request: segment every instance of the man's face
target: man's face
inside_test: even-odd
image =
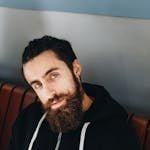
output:
[[[38,96],[42,104],[45,111],[48,111],[47,119],[49,122],[51,126],[52,130],[56,131],[57,132],[66,132],[73,129],[77,128],[81,120],[82,114],[82,98],[83,94],[79,78],[80,74],[80,65],[75,62],[73,66],[73,70],[71,71],[65,63],[57,58],[55,54],[51,51],[45,51],[28,62],[24,65],[23,66],[24,75],[27,81],[32,87]]]

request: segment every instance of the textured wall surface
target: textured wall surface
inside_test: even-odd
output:
[[[69,12],[80,13],[97,14],[99,15],[116,16],[140,18],[150,19],[150,1],[148,0],[0,0],[0,6],[4,7],[15,8],[26,9],[37,10],[41,10],[60,11]]]

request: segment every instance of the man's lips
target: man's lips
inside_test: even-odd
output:
[[[63,105],[65,105],[66,101],[65,99],[60,99],[58,100],[52,100],[51,103],[51,109],[56,109]]]

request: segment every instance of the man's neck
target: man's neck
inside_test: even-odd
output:
[[[83,103],[82,101],[83,108],[83,112],[87,111],[91,106],[93,102],[92,98],[90,97],[84,92],[83,97]]]

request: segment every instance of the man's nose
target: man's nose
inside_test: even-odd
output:
[[[54,87],[51,86],[47,84],[44,86],[44,92],[47,99],[53,99],[56,93],[56,92],[54,88]]]

